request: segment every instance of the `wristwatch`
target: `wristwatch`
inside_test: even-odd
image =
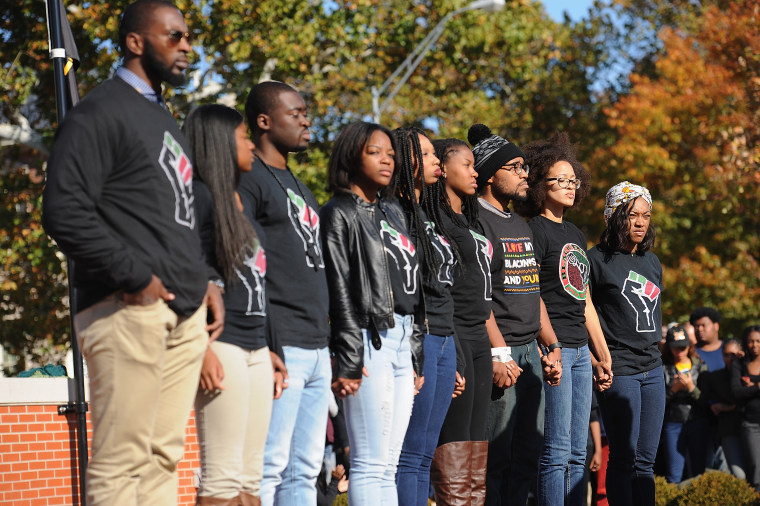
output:
[[[547,351],[550,352],[551,352],[555,349],[561,349],[562,347],[561,343],[558,341],[556,342],[551,344],[547,347]]]

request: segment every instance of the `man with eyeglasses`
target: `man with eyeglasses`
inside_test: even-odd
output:
[[[524,506],[535,483],[543,441],[544,417],[544,392],[542,382],[559,383],[562,371],[561,352],[556,337],[543,339],[539,334],[542,314],[546,315],[540,296],[538,265],[533,254],[533,234],[524,219],[509,211],[510,201],[527,199],[527,179],[530,169],[520,148],[502,137],[495,135],[484,125],[476,124],[471,127],[468,135],[474,154],[480,205],[479,220],[495,251],[491,265],[493,285],[492,314],[486,324],[492,348],[494,380],[487,430],[489,442],[486,505],[512,504]],[[536,339],[549,351],[541,358]],[[548,335],[552,335],[547,315]]]
[[[162,100],[162,82],[175,86],[183,85],[191,48],[183,15],[174,5],[164,0],[140,0],[126,7],[119,28],[119,40],[124,60],[115,77],[101,84],[71,110],[59,128],[50,158],[43,204],[43,226],[76,265],[71,281],[76,288],[73,316],[77,337],[88,365],[93,429],[92,452],[86,479],[88,504],[116,505],[177,504],[176,467],[184,452],[184,431],[198,385],[201,362],[210,334],[213,340],[221,331],[224,318],[220,290],[209,281],[196,227],[189,148],[177,124]],[[213,314],[213,323],[207,326],[207,305]]]

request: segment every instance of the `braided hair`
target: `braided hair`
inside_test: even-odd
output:
[[[390,194],[396,195],[403,209],[411,234],[416,237],[422,248],[424,255],[424,265],[426,274],[437,272],[433,247],[426,231],[426,226],[419,213],[420,207],[415,191],[415,172],[419,170],[422,187],[421,196],[425,193],[426,187],[422,164],[422,150],[420,145],[419,136],[428,137],[423,131],[416,127],[398,128],[392,132],[396,150],[396,159],[395,168],[392,180],[386,189]],[[434,218],[425,208],[426,212],[431,219]]]
[[[477,199],[477,195],[466,196],[462,198],[462,213],[466,219],[466,223],[454,212],[447,194],[445,179],[440,179],[437,184],[440,188],[439,192],[437,196],[439,205],[447,216],[458,226],[472,228],[482,233],[483,231],[478,219],[478,213],[479,205]],[[469,144],[461,140],[453,138],[434,140],[433,142],[434,148],[443,168],[451,154],[462,148],[470,150]]]

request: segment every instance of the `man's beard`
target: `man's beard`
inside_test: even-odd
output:
[[[507,200],[511,201],[524,202],[528,200],[527,192],[520,194],[517,190],[510,192],[496,186],[495,190],[494,195],[501,200]]]
[[[166,83],[173,87],[180,87],[186,85],[186,76],[182,73],[176,74],[172,72],[171,68],[166,66],[157,58],[156,53],[151,43],[146,38],[143,63],[147,74],[157,76],[161,81]]]

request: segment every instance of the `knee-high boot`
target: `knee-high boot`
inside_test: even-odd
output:
[[[471,468],[470,457],[472,444],[471,440],[447,443],[438,447],[435,452],[431,465],[431,480],[435,493],[435,498],[437,506],[468,506],[470,502],[471,490]]]
[[[486,491],[487,457],[488,459],[488,441],[472,441],[470,462],[471,470],[471,506],[483,506],[485,501]]]
[[[238,497],[237,506],[261,506],[261,501],[260,496],[250,494],[241,492]]]

